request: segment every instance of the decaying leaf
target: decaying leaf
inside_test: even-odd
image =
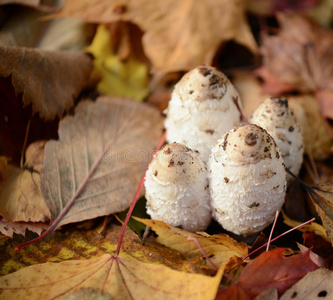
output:
[[[57,116],[61,117],[66,110],[73,106],[75,98],[86,84],[92,68],[91,60],[88,56],[82,53],[60,52],[45,51],[25,48],[0,46],[0,76],[5,77],[11,76],[12,81],[16,94],[23,93],[23,102],[25,106],[32,104],[32,109],[34,113],[38,112],[40,116],[45,119],[53,119]]]
[[[9,166],[4,175],[9,178],[5,182],[0,182],[0,215],[9,221],[16,222],[47,222],[50,218],[50,212],[41,194],[40,187],[40,174],[43,162],[45,141],[39,141],[29,145],[26,151],[26,162],[24,168],[20,169],[14,166]]]
[[[301,300],[309,299],[307,300],[318,299],[331,299],[333,296],[333,284],[332,286],[333,278],[333,272],[326,269],[320,268],[320,269],[310,272],[302,279],[294,285],[288,290],[284,293],[280,300],[286,300],[290,299],[297,300]]]
[[[57,226],[85,220],[121,211],[129,207],[133,196],[148,164],[155,145],[161,136],[163,127],[162,118],[157,110],[145,105],[128,100],[104,97],[100,97],[95,103],[88,101],[81,102],[77,107],[74,116],[67,116],[61,122],[59,128],[59,141],[50,140],[46,145],[44,164],[41,177],[41,189],[45,200],[51,212],[52,221],[58,216],[74,195],[75,200],[73,205]],[[75,195],[78,189],[85,182],[86,184],[79,195]],[[96,162],[97,166],[94,172],[89,174]],[[103,154],[105,150],[104,156],[99,160]],[[110,144],[109,148],[105,149]]]
[[[333,186],[330,182],[326,184],[320,184],[316,186],[316,190],[315,191],[322,197],[316,197],[315,195],[312,197],[313,203],[323,223],[323,225],[326,230],[328,238],[330,238],[332,244],[333,246],[333,190]]]
[[[81,229],[71,226],[65,232],[55,231],[49,239],[44,239],[37,243],[25,247],[15,254],[15,248],[17,244],[27,240],[31,234],[27,232],[27,237],[17,236],[13,239],[7,241],[4,245],[0,245],[0,276],[9,274],[28,266],[38,264],[49,262],[58,262],[72,260],[83,260],[97,258],[105,254],[115,253],[121,230],[121,226],[117,225],[111,223],[107,228],[103,238],[98,232],[103,223],[95,221],[94,228],[87,230]],[[134,258],[142,262],[151,263],[165,266],[177,271],[207,275],[212,274],[212,269],[206,266],[204,260],[200,257],[187,258],[183,256],[177,251],[164,246],[157,242],[155,238],[150,237],[145,241],[145,245],[142,245],[141,240],[134,232],[127,229],[123,240],[121,254],[125,257]]]
[[[223,273],[223,268],[220,269],[215,277],[211,277],[197,274],[189,274],[172,270],[164,266],[145,263],[140,262],[132,258],[114,257],[110,255],[105,255],[98,258],[89,260],[69,261],[58,263],[47,263],[28,267],[14,273],[4,276],[0,278],[0,293],[1,299],[24,299],[29,297],[31,299],[52,299],[72,293],[76,294],[80,289],[92,289],[107,295],[109,299],[210,299],[214,299],[217,290]]]
[[[277,288],[279,295],[285,292],[289,288],[303,277],[309,272],[320,268],[310,259],[310,251],[303,252],[299,254],[284,258],[283,253],[286,249],[282,248],[277,248],[268,252],[264,252],[245,267],[237,283],[232,285],[226,289],[219,290],[216,299],[222,300],[225,299],[252,299],[264,291],[273,287]]]
[[[187,257],[199,256],[202,255],[199,249],[195,243],[186,239],[190,236],[197,238],[202,247],[215,265],[223,265],[227,263],[232,256],[245,257],[248,253],[248,246],[244,243],[238,243],[226,234],[208,236],[208,234],[193,233],[173,227],[161,221],[135,218],[137,220],[152,228],[158,236],[157,241],[169,247],[178,251]]]
[[[123,61],[118,56],[112,49],[112,39],[110,42],[110,33],[104,24],[99,26],[91,45],[85,50],[94,56],[94,67],[96,71],[101,77],[101,79],[96,87],[103,93],[110,96],[117,96],[140,100],[143,100],[148,93],[148,69],[147,65],[132,58],[129,58]]]
[[[14,233],[20,235],[25,236],[27,230],[31,231],[38,234],[39,236],[42,232],[42,231],[47,229],[48,227],[49,226],[43,223],[37,223],[17,222],[12,222],[4,220],[0,220],[0,233],[1,233],[5,236],[12,238]]]
[[[332,66],[333,44],[333,31],[328,29],[324,29],[305,18],[295,14],[279,13],[278,18],[281,28],[278,35],[272,36],[264,35],[261,49],[264,59],[264,66],[258,70],[257,74],[261,75],[264,80],[264,84],[263,88],[265,93],[277,95],[295,90],[304,93],[316,93],[316,97],[320,105],[322,113],[327,117],[333,118],[333,108],[331,104],[333,89],[333,70]]]
[[[256,51],[256,44],[245,18],[245,4],[243,0],[224,1],[214,0],[195,2],[188,0],[175,0],[166,2],[162,0],[153,1],[143,0],[136,1],[100,0],[89,1],[66,1],[61,11],[53,15],[53,17],[77,17],[82,18],[89,22],[100,23],[109,23],[117,21],[124,21],[131,22],[137,25],[145,32],[142,40],[145,53],[154,66],[155,70],[167,72],[189,70],[203,63],[210,64],[219,46],[224,42],[232,40],[247,47],[252,51]]]

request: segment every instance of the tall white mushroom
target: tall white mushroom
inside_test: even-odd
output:
[[[281,208],[284,202],[286,187],[286,173],[284,165],[278,149],[273,139],[265,130],[258,126],[253,124],[239,125],[224,135],[213,148],[208,164],[210,184],[212,211],[213,217],[227,230],[236,234],[247,235],[261,231],[274,220],[275,212]]]
[[[190,231],[197,231],[206,229],[211,220],[210,199],[207,172],[207,168],[197,152],[179,143],[172,143],[164,146],[156,155],[150,164],[146,173],[145,184],[147,204],[147,213],[154,219],[163,221],[171,225]]]
[[[199,151],[204,161],[208,160],[211,148],[221,136],[241,121],[241,116],[237,108],[235,102],[240,106],[240,99],[237,91],[225,75],[212,67],[203,65],[196,68],[185,74],[181,80],[176,84],[167,108],[166,113],[165,127],[167,130],[167,141],[181,143],[191,148]]]
[[[281,155],[284,160],[285,165],[293,174],[298,175],[300,169],[303,161],[303,154],[304,148],[301,127],[296,118],[293,111],[289,106],[286,98],[268,98],[255,110],[250,118],[250,123],[257,124],[266,130],[274,139],[281,153]],[[289,184],[293,179],[292,175],[287,174],[287,180]]]

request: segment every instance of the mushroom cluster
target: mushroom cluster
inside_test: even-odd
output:
[[[153,218],[190,231],[204,230],[209,224],[212,216],[227,230],[239,235],[248,235],[259,232],[274,220],[275,212],[281,209],[284,202],[287,184],[286,167],[297,175],[303,159],[303,144],[300,126],[285,98],[269,98],[251,116],[251,124],[241,124],[240,100],[237,92],[226,76],[212,67],[199,66],[186,74],[176,85],[166,112],[165,126],[167,131],[167,141],[172,144],[165,145],[156,155],[150,164],[146,176],[145,183],[148,214]]]

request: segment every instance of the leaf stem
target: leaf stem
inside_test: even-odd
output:
[[[287,231],[281,234],[270,241],[270,242],[274,242],[274,241],[291,232],[309,223],[310,223],[316,219],[314,218],[313,218],[309,220],[295,227],[294,227]],[[243,258],[243,260],[244,260],[264,247],[268,244],[268,242],[263,245],[259,247],[253,251]]]
[[[197,238],[196,238],[192,236],[188,236],[187,240],[190,241],[196,242],[195,243],[203,255],[206,259],[212,266],[217,272],[218,270],[218,268],[212,261],[208,256],[206,252],[204,250]]]
[[[122,228],[119,238],[117,246],[116,252],[114,255],[115,258],[119,255],[121,246],[124,236],[126,228],[132,213],[140,194],[140,192],[144,184],[146,173],[148,169],[148,165],[144,174],[140,182],[136,192],[133,199],[130,207],[128,211],[124,222]],[[156,153],[163,145],[166,139],[167,131],[165,131],[158,144],[155,149],[150,161],[151,161]]]
[[[279,213],[279,212],[277,209],[273,225],[272,226],[271,230],[267,244],[266,251],[267,252],[269,251],[269,247],[271,242],[272,235],[277,221]]]

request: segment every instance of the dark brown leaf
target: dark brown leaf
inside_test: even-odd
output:
[[[12,82],[16,92],[16,94],[23,93],[23,102],[25,106],[32,104],[32,109],[34,113],[38,112],[40,116],[45,119],[53,119],[57,116],[61,117],[66,110],[73,106],[74,100],[82,89],[87,83],[88,78],[92,69],[91,61],[89,57],[82,53],[60,52],[43,51],[34,49],[0,46],[0,76],[7,77],[11,75]]]

